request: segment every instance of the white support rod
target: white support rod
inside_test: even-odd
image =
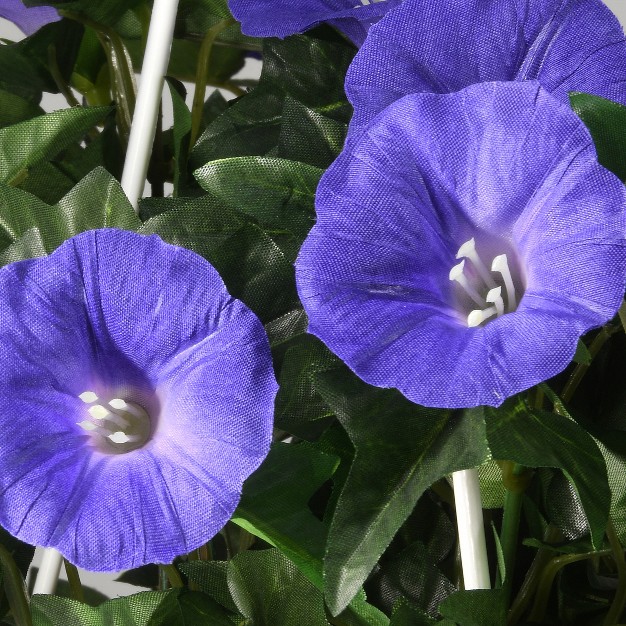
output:
[[[45,548],[43,551],[42,559],[34,585],[33,594],[51,594],[55,591],[61,568],[63,561],[63,557],[58,551],[53,548]]]
[[[153,8],[135,108],[121,183],[123,189],[136,211],[144,188],[154,136],[165,74],[167,70],[173,37],[175,20],[178,6],[178,0],[155,0]]]
[[[457,471],[452,475],[455,500],[460,551],[465,589],[490,589],[490,579],[488,565],[478,473],[476,469]]]

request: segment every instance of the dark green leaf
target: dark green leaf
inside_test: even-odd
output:
[[[440,606],[440,612],[444,617],[454,620],[461,626],[503,626],[506,622],[506,597],[502,589],[480,590],[459,591],[449,596]]]
[[[173,127],[174,149],[174,196],[180,195],[181,184],[186,184],[187,172],[187,164],[191,126],[191,114],[186,104],[184,99],[174,86],[171,81],[167,81],[172,101],[173,109]]]
[[[188,561],[190,562],[180,564],[179,568],[188,578],[191,582],[196,584],[200,589],[232,613],[237,613],[237,608],[231,597],[228,587],[227,574],[228,561]]]
[[[483,420],[479,417],[466,418],[452,411],[427,409],[411,403],[396,391],[370,387],[345,370],[316,374],[318,389],[347,432],[355,447],[355,458],[337,505],[330,529],[325,565],[326,598],[334,614],[348,603],[370,572],[427,487],[439,479],[454,471],[478,466],[489,458]]]
[[[576,351],[573,360],[577,363],[587,365],[591,363],[592,358],[590,353],[583,341],[579,340],[577,344]]]
[[[243,157],[214,161],[197,170],[193,174],[205,190],[222,201],[226,205],[252,217],[262,226],[273,229],[288,230],[304,240],[315,220],[314,201],[316,188],[322,173],[321,169],[304,164],[286,160],[261,157]]]
[[[325,617],[324,603],[322,594],[300,571],[294,564],[277,550],[250,551],[239,554],[229,563],[227,575],[229,588],[239,611],[256,626],[291,626],[302,623],[305,616],[307,626],[330,626]]]
[[[0,127],[4,127],[19,123],[44,114],[43,109],[38,105],[20,96],[5,90],[0,90]]]
[[[327,117],[308,107],[288,95],[285,100],[282,116],[283,120],[278,142],[278,156],[295,161],[300,161],[317,167],[326,168],[332,163],[342,150],[347,131],[347,124]]]
[[[609,511],[611,496],[607,480],[607,468],[601,453],[592,437],[574,421],[557,414],[530,408],[518,397],[514,397],[498,408],[480,407],[466,412],[474,419],[484,419],[487,426],[487,436],[494,458],[511,460],[527,467],[551,467],[561,469],[575,488],[583,505],[591,531],[593,544],[597,546],[601,543]]]
[[[298,567],[319,589],[323,588],[321,569],[327,530],[323,523],[313,515],[307,504],[313,494],[332,474],[337,466],[338,459],[321,452],[309,444],[275,444],[263,464],[245,483],[241,501],[233,516],[232,521],[277,547],[293,561]]]
[[[14,559],[10,551],[4,545],[0,544],[0,563],[3,587],[10,607],[17,626],[31,626],[32,622],[28,602],[27,594],[23,576]]]
[[[570,92],[570,103],[572,108],[580,117],[591,133],[596,147],[599,162],[618,176],[622,181],[626,181],[626,160],[624,156],[626,152],[626,107],[606,99],[586,93]]]
[[[111,109],[102,107],[82,108],[83,107],[57,111],[8,127],[0,129],[0,180],[8,183],[17,184],[28,175],[28,168],[44,160],[50,160],[67,146],[79,140],[100,121],[101,121]]]
[[[343,85],[346,70],[354,54],[354,50],[348,43],[324,41],[307,36],[293,36],[282,41],[273,39],[264,41],[263,68],[258,87],[235,102],[208,127],[193,149],[190,159],[192,168],[197,169],[210,161],[222,158],[253,155],[266,156],[275,155],[280,140],[283,111],[287,96],[303,105],[302,113],[309,117],[312,111],[343,124],[350,120],[351,108],[345,97]],[[294,110],[292,106],[289,110],[290,124],[294,128]],[[319,125],[317,117],[310,122]],[[315,162],[313,156],[305,162]],[[318,149],[314,144],[312,150]]]
[[[392,615],[390,626],[456,626],[456,623],[446,619],[437,621],[433,619],[418,609],[403,601],[397,606]]]
[[[135,230],[141,225],[133,210],[131,205],[118,182],[104,168],[97,168],[77,184],[56,206],[60,214],[67,235],[55,245],[58,245],[67,238],[84,231],[97,228],[113,227],[122,229]]]
[[[212,626],[233,626],[221,607],[207,596],[199,592],[191,592],[181,589],[176,589],[164,592],[144,592],[107,601],[95,608],[70,599],[46,595],[37,595],[33,597],[31,604],[34,626],[108,626],[112,625],[129,626]]]
[[[46,82],[39,74],[34,63],[23,55],[19,44],[0,45],[0,88],[31,102],[35,105],[40,102],[43,90],[47,87]]]

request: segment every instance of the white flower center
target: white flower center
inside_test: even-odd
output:
[[[92,436],[94,445],[101,451],[116,454],[124,453],[141,447],[149,440],[151,433],[150,417],[144,408],[133,402],[128,402],[120,398],[114,398],[102,403],[98,403],[99,399],[96,393],[92,391],[85,391],[78,396],[86,405],[90,405],[86,412],[85,419],[76,424]]]
[[[461,245],[456,255],[456,259],[463,259],[450,270],[449,279],[457,283],[471,300],[479,308],[471,310],[467,316],[467,322],[468,328],[478,326],[493,317],[497,317],[513,311],[517,308],[517,297],[514,283],[506,254],[501,254],[492,259],[490,271],[477,252],[474,237]],[[506,300],[503,296],[503,285],[505,290]],[[471,267],[466,266],[468,261]]]

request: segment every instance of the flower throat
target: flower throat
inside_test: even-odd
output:
[[[465,295],[478,307],[471,310],[467,316],[467,327],[474,327],[479,326],[492,318],[497,318],[507,313],[515,311],[518,303],[516,289],[510,269],[509,262],[506,254],[500,254],[493,258],[490,269],[485,264],[477,252],[474,237],[461,245],[456,255],[456,259],[462,259],[459,263],[453,266],[449,274],[449,279],[461,287]]]
[[[86,419],[76,424],[92,436],[94,446],[102,452],[113,454],[121,454],[140,448],[149,440],[151,433],[151,425],[150,418],[146,410],[138,404],[119,398],[112,398],[105,402],[100,403],[97,394],[91,391],[86,391],[77,396],[89,407],[86,411]]]

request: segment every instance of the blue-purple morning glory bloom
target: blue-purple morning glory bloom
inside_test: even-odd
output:
[[[48,257],[18,262],[0,269],[0,360],[3,364],[0,398],[0,525],[27,543],[56,547],[68,560],[89,570],[112,571],[154,562],[164,563],[205,543],[228,521],[237,505],[244,479],[259,466],[269,450],[276,385],[267,340],[262,324],[244,304],[230,296],[214,267],[194,253],[136,233],[108,229],[85,232],[67,241]]]
[[[19,0],[0,0],[0,16],[16,24],[26,35],[30,35],[46,24],[61,19],[54,8],[45,6],[37,7],[27,7]]]
[[[345,33],[356,45],[361,45],[367,34],[369,27],[378,21],[389,10],[399,4],[403,0],[229,0],[229,7],[234,17],[241,22],[242,33],[258,37],[283,37],[302,32],[322,22],[329,22]]]
[[[380,387],[395,387],[417,404],[439,407],[497,406],[510,396],[559,373],[571,362],[580,335],[612,318],[622,300],[626,281],[626,191],[620,180],[598,164],[590,135],[576,115],[533,81],[478,84],[452,94],[413,94],[396,101],[376,118],[337,159],[322,178],[317,193],[317,222],[305,241],[296,264],[298,290],[310,322],[309,331],[320,338],[366,382]]]
[[[406,0],[395,10],[390,12],[369,31],[367,39],[357,54],[347,74],[346,91],[355,109],[351,132],[365,124],[392,102],[405,95],[418,92],[448,93],[479,82],[536,79],[561,102],[568,102],[568,91],[587,92],[626,104],[626,42],[620,22],[601,0]]]

